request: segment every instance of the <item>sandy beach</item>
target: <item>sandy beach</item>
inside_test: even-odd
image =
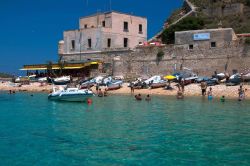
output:
[[[48,93],[52,90],[52,86],[51,84],[31,83],[29,85],[15,86],[15,84],[8,82],[1,82],[0,85],[0,90],[5,91],[13,90],[17,92],[27,91],[28,92],[41,92]],[[220,85],[212,86],[213,91],[213,95],[215,98],[219,98],[223,95],[227,98],[238,98],[238,90],[239,86],[226,86],[223,84]],[[173,90],[164,90],[163,88],[151,89],[135,89],[134,91],[134,95],[139,94],[145,95],[149,94],[153,96],[154,95],[176,96],[177,90],[177,86],[176,88],[175,83],[170,84],[173,88]],[[200,84],[192,84],[185,86],[184,96],[201,96],[201,91]],[[127,83],[125,83],[122,88],[118,89],[119,90],[110,91],[107,93],[112,94],[131,95],[131,91]],[[250,93],[250,85],[244,84],[242,88],[247,89],[246,94],[246,99],[249,99]],[[92,87],[93,92],[96,92],[95,87]],[[102,90],[106,89],[104,88],[106,87],[101,87]]]

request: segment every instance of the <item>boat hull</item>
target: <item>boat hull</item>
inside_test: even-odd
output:
[[[108,86],[107,89],[108,91],[120,89],[122,87],[119,85],[110,85],[112,86]]]
[[[72,94],[68,95],[68,94],[66,95],[49,95],[48,98],[50,100],[63,101],[78,102],[82,102],[87,100],[87,99],[92,97],[94,95],[92,94],[83,94],[85,95],[79,94]]]
[[[89,83],[85,84],[82,84],[80,87],[80,89],[85,89],[90,88],[94,86],[94,83]]]
[[[243,75],[242,78],[244,81],[250,81],[250,75],[249,74],[247,75]]]
[[[166,83],[154,83],[150,86],[151,88],[152,89],[161,88],[166,86]]]
[[[58,85],[65,85],[71,82],[69,81],[54,81],[53,79],[53,84]]]

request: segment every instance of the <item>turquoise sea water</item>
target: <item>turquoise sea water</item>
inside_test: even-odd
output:
[[[153,97],[151,102],[141,101],[135,101],[131,96],[111,96],[104,98],[94,98],[91,107],[84,103],[73,103],[57,102],[47,101],[47,94],[36,94],[32,97],[29,93],[18,93],[14,95],[10,95],[0,92],[0,165],[42,165],[64,166],[71,165],[167,165],[250,165],[250,101],[239,102],[232,100],[227,100],[224,104],[217,101],[208,102],[206,99],[194,98],[185,98],[185,100],[177,100],[172,97]]]

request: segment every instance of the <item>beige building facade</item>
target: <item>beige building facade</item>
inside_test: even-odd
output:
[[[211,29],[195,30],[185,31],[175,32],[175,46],[177,47],[181,47],[190,50],[208,49],[220,48],[224,48],[229,46],[233,44],[237,39],[237,37],[232,28],[220,28],[218,29]]]
[[[147,19],[143,17],[140,17],[122,13],[111,11],[113,12],[100,13],[90,16],[80,18],[79,23],[79,29],[74,30],[64,31],[63,40],[59,41],[59,45],[58,52],[61,59],[67,61],[81,60],[85,60],[85,55],[89,55],[103,52],[122,51],[131,50],[140,44],[147,41]]]

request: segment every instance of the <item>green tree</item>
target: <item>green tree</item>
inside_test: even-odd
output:
[[[164,55],[164,52],[161,50],[159,50],[156,56],[156,62],[158,66],[159,64],[159,62],[163,59]]]
[[[169,27],[170,28],[165,29],[161,36],[163,43],[168,44],[174,44],[175,36],[175,32],[178,31],[195,30],[202,29],[204,28],[204,24],[203,20],[199,17],[195,17],[191,16],[185,18],[176,24]]]

